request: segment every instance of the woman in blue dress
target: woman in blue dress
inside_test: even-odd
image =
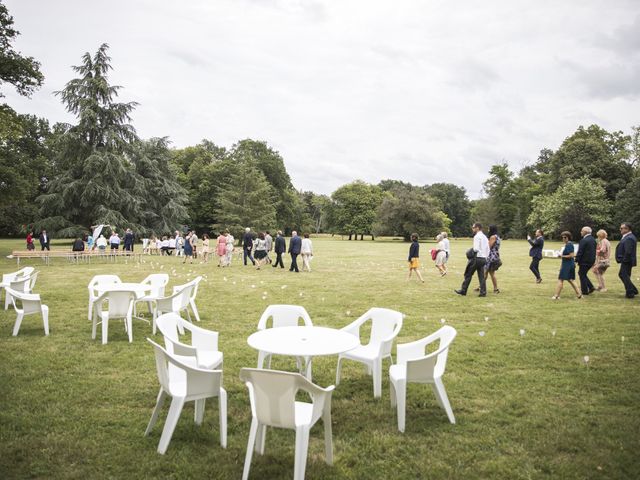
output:
[[[193,263],[193,249],[191,241],[192,233],[190,230],[185,238],[183,247],[184,249],[184,257],[183,264],[186,263],[187,259],[189,259],[189,263]]]
[[[575,283],[575,263],[574,256],[575,256],[573,243],[571,243],[571,233],[567,231],[561,232],[561,238],[565,245],[562,251],[561,257],[562,261],[555,293],[552,299],[556,300],[560,298],[560,294],[563,288],[563,284],[565,280],[572,286],[578,299],[582,298],[580,291]]]

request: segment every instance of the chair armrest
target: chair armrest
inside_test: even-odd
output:
[[[196,326],[189,322],[181,321],[182,325],[185,329],[190,331],[192,336],[192,346],[199,349],[206,350],[211,350],[218,351],[218,343],[219,333]]]
[[[173,351],[175,355],[187,356],[197,358],[197,348],[177,341],[172,340],[169,338],[165,337],[165,341],[171,342],[173,347]]]
[[[359,319],[357,319],[351,323],[341,329],[341,330],[359,338],[360,338],[360,328],[366,319],[364,321],[361,316]]]
[[[170,309],[169,312],[173,307],[172,302],[180,293],[181,289],[175,291],[175,286],[174,288],[174,292],[170,296],[158,298],[155,300],[156,302],[157,307],[163,311],[166,311],[161,308],[161,307],[166,306],[168,305]]]

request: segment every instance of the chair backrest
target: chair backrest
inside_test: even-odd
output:
[[[7,290],[10,295],[15,311],[22,310],[25,315],[36,313],[42,312],[40,294],[29,294],[9,289]]]
[[[434,378],[438,378],[444,374],[446,367],[448,352],[450,346],[457,334],[456,329],[448,325],[442,327],[433,334],[425,338],[425,346],[429,343],[439,340],[438,348],[431,354],[422,357],[407,361],[407,380],[415,382],[428,381]]]
[[[106,297],[108,300],[108,312],[110,318],[124,318],[133,310],[133,303],[136,297],[135,292],[123,291],[111,291],[106,293]]]
[[[147,340],[154,348],[156,367],[159,383],[166,392],[171,392],[170,385],[171,381],[186,382],[186,395],[196,394],[201,397],[203,394],[216,395],[220,390],[222,383],[222,370],[211,370],[206,372],[204,377],[201,369],[197,369],[184,364],[180,360],[147,337]],[[197,371],[196,376],[190,376],[190,372]]]
[[[10,282],[21,277],[26,277],[30,276],[33,271],[35,270],[34,267],[25,267],[17,271],[2,275],[2,283],[9,285]]]
[[[180,289],[190,288],[190,292],[189,297],[190,299],[195,300],[199,284],[203,278],[202,276],[199,276],[194,279],[182,285],[174,287],[174,292]]]
[[[30,278],[28,289],[31,293],[35,287],[36,282],[39,274],[39,271],[34,271],[36,272],[33,272],[29,278]]]
[[[182,318],[178,314],[171,312],[159,316],[156,320],[156,325],[164,337],[166,350],[170,353],[174,353],[173,342],[177,342],[180,343],[179,336],[178,325]]]
[[[165,295],[165,287],[169,281],[169,274],[160,273],[158,274],[150,274],[140,283],[149,285],[153,287],[152,288],[149,294],[154,297],[161,297]]]
[[[98,292],[96,291],[94,287],[99,284],[122,283],[120,279],[117,275],[105,274],[107,275],[97,275],[93,277],[90,281],[88,285],[89,290],[96,296],[98,296]]]
[[[394,310],[383,308],[371,308],[365,315],[370,319],[372,323],[369,343],[375,344],[387,342],[383,347],[382,355],[387,355],[391,354],[392,340],[399,332],[402,326],[404,315],[400,312]],[[391,341],[388,341],[391,336]]]
[[[28,276],[26,277],[23,276],[15,278],[10,282],[9,287],[10,290],[18,292],[28,292],[31,284],[31,277]],[[35,275],[37,275],[37,271],[36,273]]]
[[[257,330],[263,330],[270,327],[267,325],[269,318],[272,318],[271,328],[275,328],[291,326],[296,326],[299,324],[299,320],[302,319],[305,326],[313,326],[313,324],[308,313],[304,307],[295,305],[269,305],[265,310],[259,320]]]
[[[305,378],[298,373],[285,372],[270,370],[242,368],[240,378],[247,385],[249,391],[252,413],[262,424],[282,428],[295,428],[295,401],[297,392],[305,382],[300,381]]]

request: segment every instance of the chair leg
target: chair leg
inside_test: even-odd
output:
[[[397,402],[397,409],[398,429],[401,433],[405,431],[406,404],[406,380],[399,380],[394,383],[396,400]]]
[[[49,320],[48,322],[49,314],[49,309],[47,305],[41,305],[41,309],[45,334],[47,337],[49,334]]]
[[[257,368],[259,369],[263,369],[264,361],[266,356],[265,352],[261,351],[258,352],[258,357]]]
[[[13,336],[17,336],[23,319],[24,317],[24,312],[22,311],[16,311],[17,315],[16,320],[13,331]]]
[[[249,475],[250,466],[252,458],[255,443],[256,439],[256,435],[259,427],[259,423],[257,418],[253,417],[252,422],[250,427],[248,443],[243,472],[243,480],[247,480]]]
[[[163,405],[166,398],[169,395],[161,388],[157,397],[156,406],[155,406],[150,420],[144,434],[145,436],[149,435],[149,434],[157,421],[158,417]]]
[[[198,322],[201,322],[198,310],[195,303],[195,300],[191,299],[190,300],[190,304],[193,311],[195,317]]]
[[[374,398],[381,398],[382,372],[382,359],[375,359],[372,366],[373,380]]]
[[[93,303],[91,299],[89,300],[88,309],[88,320],[91,321],[92,319],[92,317]]]
[[[107,343],[108,333],[108,319],[109,321],[108,313],[103,313],[102,316],[102,344],[106,344]]]
[[[157,309],[154,309],[152,317],[152,332],[154,336],[156,333],[157,326],[156,325],[156,319],[158,315],[158,313]]]
[[[129,342],[132,343],[133,337],[132,320],[132,316],[130,315],[125,318],[125,322],[127,326],[127,330],[129,339]]]
[[[160,440],[158,447],[158,453],[163,454],[165,453],[167,449],[180,416],[184,403],[184,397],[173,397]]]
[[[330,405],[327,405],[323,414],[323,422],[325,437],[325,460],[328,465],[333,465],[333,454],[332,431],[331,414]]]
[[[261,425],[259,429],[258,429],[256,441],[255,450],[259,455],[264,455],[265,449],[267,429],[267,425]]]
[[[392,380],[390,378],[390,400],[391,406],[392,408],[396,406],[397,404],[395,386]]]
[[[92,318],[92,339],[95,340],[97,331],[97,317],[95,313],[94,314]]]
[[[5,293],[5,301],[4,310],[7,310],[9,305],[11,301],[11,296],[7,290]]]
[[[434,379],[434,392],[438,398],[440,402],[447,414],[450,423],[454,424],[456,423],[454,415],[443,383],[441,379],[437,378],[438,379]]]
[[[309,426],[296,427],[296,441],[295,450],[294,473],[294,480],[304,480],[308,450],[309,436]]]
[[[339,355],[337,364],[336,375],[336,386],[338,386],[340,382],[341,374],[341,367],[342,357],[343,356]]]
[[[222,448],[227,448],[227,394],[226,389],[220,388],[219,395],[219,406],[220,428],[220,443]]]
[[[194,422],[198,425],[200,426],[202,424],[204,416],[205,404],[206,400],[204,399],[200,399],[195,401],[194,416]]]

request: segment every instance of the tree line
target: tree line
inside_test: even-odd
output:
[[[483,185],[485,197],[470,201],[464,188],[448,183],[417,185],[391,179],[372,184],[357,180],[340,187],[329,196],[295,189],[281,155],[264,141],[243,138],[227,149],[207,139],[187,148],[171,148],[168,138],[139,139],[129,116],[138,104],[116,102],[121,87],[109,84],[108,72],[112,69],[106,43],[93,54],[86,53],[74,70],[76,75],[56,95],[76,120],[73,124],[51,124],[45,119],[17,113],[6,104],[0,106],[0,235],[23,235],[27,230],[44,228],[66,238],[78,235],[97,223],[133,228],[139,235],[164,234],[187,226],[202,233],[229,228],[236,237],[246,225],[258,230],[277,229],[339,234],[351,239],[392,235],[408,240],[412,232],[428,238],[444,230],[455,236],[468,236],[471,221],[500,225],[503,236],[521,238],[538,226],[552,235],[566,228],[576,234],[583,224],[611,230],[614,224],[624,220],[640,225],[640,165],[639,128],[632,128],[632,134],[610,133],[596,125],[580,127],[555,151],[543,148],[536,162],[514,174],[505,162],[494,165]],[[5,6],[0,2],[0,86],[11,85],[22,95],[30,96],[44,81],[38,62],[15,51],[11,45],[18,33]]]

